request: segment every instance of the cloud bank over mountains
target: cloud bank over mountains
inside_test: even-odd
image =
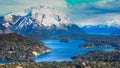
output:
[[[0,5],[1,11],[0,9],[0,14],[3,14],[11,12],[17,12],[24,11],[26,9],[34,6],[45,5],[52,6],[50,7],[56,8],[61,11],[65,13],[73,22],[74,23],[78,24],[79,25],[92,25],[90,24],[94,25],[104,23],[108,21],[119,20],[120,18],[120,0],[9,0],[11,1],[5,0],[0,0]]]
[[[77,4],[73,6],[69,7],[70,9],[68,16],[70,16],[71,19],[73,19],[73,21],[81,25],[86,24],[84,25],[89,25],[93,24],[94,25],[104,23],[109,20],[111,20],[120,19],[120,3],[119,5],[120,1],[120,0],[100,0],[96,2],[91,2],[87,3]]]

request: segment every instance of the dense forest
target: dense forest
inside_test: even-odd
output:
[[[120,37],[118,36],[100,36],[94,35],[96,36],[89,36],[88,38],[84,38],[84,39],[87,43],[80,46],[82,48],[96,47],[103,46],[111,46],[116,47],[116,50],[120,50]]]
[[[83,55],[74,56],[72,57],[73,61],[67,62],[69,61],[61,62],[44,62],[38,63],[31,61],[33,62],[15,62],[7,64],[2,64],[1,63],[0,68],[120,68],[120,51],[120,37],[118,36],[109,36],[91,35],[74,35],[73,34],[74,38],[71,38],[69,36],[68,40],[66,36],[65,39],[62,39],[59,41],[64,42],[69,42],[70,40],[71,39],[75,39],[75,38],[80,40],[85,40],[87,43],[80,46],[82,48],[96,47],[103,46],[112,46],[116,47],[116,50],[112,51],[103,51],[101,50],[91,51]],[[35,52],[38,52],[36,53],[41,54],[45,52],[49,52],[50,50],[49,48],[45,47],[43,43],[41,42],[40,42],[29,40],[27,38],[17,34],[13,33],[11,34],[6,34],[8,35],[1,34],[0,37],[0,60],[15,60],[30,61],[31,58],[35,57]]]
[[[45,46],[44,45],[42,42],[33,41],[28,39],[27,38],[17,34],[13,33],[10,34],[1,34],[0,37],[0,60],[4,61],[8,60],[6,61],[11,61],[15,60],[16,62],[16,60],[23,61],[31,61],[31,59],[32,59],[38,55],[42,54],[43,53],[48,52],[51,50]]]
[[[78,34],[76,34],[72,35],[63,37],[65,38],[68,39],[66,38],[71,39],[75,39],[87,41],[85,42],[87,43],[80,45],[80,48],[88,48],[93,47],[106,46],[111,46],[116,47],[116,50],[120,50],[120,36],[111,36],[97,35],[88,35],[90,34],[86,35],[88,34],[82,35]]]
[[[4,64],[0,65],[0,68],[120,68],[120,63],[118,62],[80,62],[74,61],[72,62],[44,62],[40,63],[30,62],[24,62],[18,63]]]
[[[72,59],[76,60],[77,61],[91,62],[96,61],[110,62],[120,62],[120,52],[118,51],[107,51],[97,50],[95,51],[91,51],[83,55],[80,55],[72,57]]]

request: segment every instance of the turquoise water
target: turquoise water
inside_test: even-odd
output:
[[[88,51],[99,50],[113,50],[116,48],[112,47],[101,47],[89,48],[83,49],[79,48],[80,45],[86,42],[82,41],[83,40],[73,40],[69,42],[61,42],[58,40],[43,40],[43,41],[47,47],[51,48],[52,50],[52,52],[43,54],[39,56],[36,58],[35,59],[36,62],[45,62],[60,61],[71,61],[72,59],[70,58],[76,55],[83,54],[84,54],[88,52]]]

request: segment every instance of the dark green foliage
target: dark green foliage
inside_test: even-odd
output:
[[[79,61],[89,61],[89,62],[93,61],[97,61],[110,62],[120,62],[120,52],[118,51],[107,51],[97,50],[95,51],[91,51],[86,54],[82,55],[80,55],[72,57],[72,59]]]
[[[28,62],[17,63],[5,64],[0,65],[0,68],[18,68],[16,67],[21,68],[19,67],[24,68],[120,68],[120,63],[118,62],[79,62],[73,61],[75,62],[50,62],[52,63],[48,62],[42,63]]]
[[[17,34],[13,33],[9,34],[1,34],[0,37],[0,60],[4,61],[9,60],[25,60],[23,61],[28,60],[30,60],[35,57],[36,57],[32,52],[34,51],[39,53],[40,54],[44,53],[48,48],[44,46],[45,45],[41,42],[40,42],[29,40],[27,38]]]
[[[111,46],[116,47],[117,50],[120,50],[120,37],[118,36],[109,36],[95,35],[75,35],[74,37],[73,35],[73,40],[74,38],[81,39],[87,42],[86,44],[83,44],[79,47],[81,48],[85,48],[96,47],[107,46]]]

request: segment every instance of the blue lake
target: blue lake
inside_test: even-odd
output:
[[[80,55],[81,53],[81,55],[87,53],[88,51],[99,50],[113,50],[116,48],[114,47],[101,47],[89,48],[83,49],[79,48],[80,45],[86,42],[82,41],[83,40],[73,40],[69,42],[61,42],[58,40],[43,40],[43,41],[47,47],[51,48],[52,52],[43,54],[34,59],[36,62],[45,62],[60,61],[71,61],[72,59],[70,58],[76,55]]]

